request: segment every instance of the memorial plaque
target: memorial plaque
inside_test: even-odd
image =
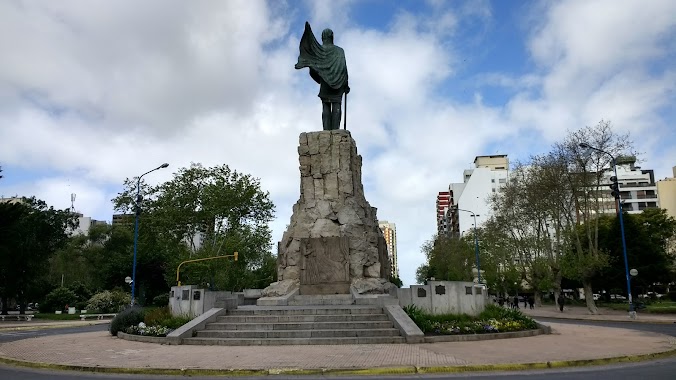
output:
[[[300,294],[348,294],[350,285],[349,270],[349,241],[347,237],[323,237],[321,238],[306,238],[300,239],[300,243],[301,259]]]

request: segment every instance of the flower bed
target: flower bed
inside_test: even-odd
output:
[[[164,326],[147,326],[142,322],[135,326],[131,326],[127,328],[125,332],[128,334],[158,337],[166,337],[169,333],[173,331],[174,329]]]
[[[536,322],[523,314],[518,310],[508,309],[493,305],[488,305],[484,311],[477,317],[466,315],[430,315],[415,306],[407,306],[404,309],[409,316],[426,335],[455,335],[478,334],[490,334],[506,332],[513,332],[537,329],[538,327]]]
[[[130,308],[123,311],[116,316],[111,323],[110,331],[112,335],[117,335],[118,331],[133,335],[149,336],[154,337],[165,337],[172,331],[188,322],[192,318],[184,317],[176,317],[172,315],[167,307],[157,308],[136,308]]]

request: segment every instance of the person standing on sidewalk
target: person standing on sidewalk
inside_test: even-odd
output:
[[[518,294],[514,296],[513,303],[515,309],[519,309],[519,303]]]
[[[565,301],[564,299],[564,295],[562,294],[560,294],[558,299],[557,302],[557,303],[559,306],[560,311],[563,312],[564,308]]]
[[[532,310],[533,308],[534,310],[534,298],[533,296],[529,296],[528,299],[529,308]]]

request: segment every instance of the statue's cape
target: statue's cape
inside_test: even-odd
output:
[[[296,69],[301,69],[306,67],[310,68],[310,73],[314,80],[319,82],[317,75],[327,83],[331,88],[338,89],[348,85],[348,74],[344,51],[342,48],[334,45],[321,45],[316,39],[311,29],[310,25],[307,21],[305,24],[305,30],[300,42],[298,62],[295,66]]]

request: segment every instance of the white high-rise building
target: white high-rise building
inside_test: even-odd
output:
[[[657,187],[655,182],[653,170],[643,170],[639,167],[635,166],[636,158],[632,156],[626,156],[616,158],[617,171],[617,175],[623,211],[634,214],[640,213],[647,208],[656,208],[661,206],[658,200]],[[607,201],[604,200],[602,213],[616,213],[616,202],[610,195],[610,188],[607,188]],[[610,183],[610,177],[615,175],[614,171],[611,169],[604,172],[604,183]]]
[[[489,201],[491,196],[507,183],[509,172],[509,160],[507,155],[491,155],[489,156],[477,156],[474,161],[475,168],[464,170],[463,175],[463,183],[450,183],[449,188],[450,196],[449,207],[445,214],[448,221],[449,236],[456,236],[472,231],[474,224],[474,218],[470,212],[456,210],[468,210],[477,215],[476,225],[480,225],[482,220],[487,220],[492,213]]]
[[[399,277],[398,265],[397,254],[396,231],[396,226],[394,223],[390,223],[386,221],[379,221],[379,226],[383,233],[386,243],[389,257],[391,265],[391,274],[395,277]]]

